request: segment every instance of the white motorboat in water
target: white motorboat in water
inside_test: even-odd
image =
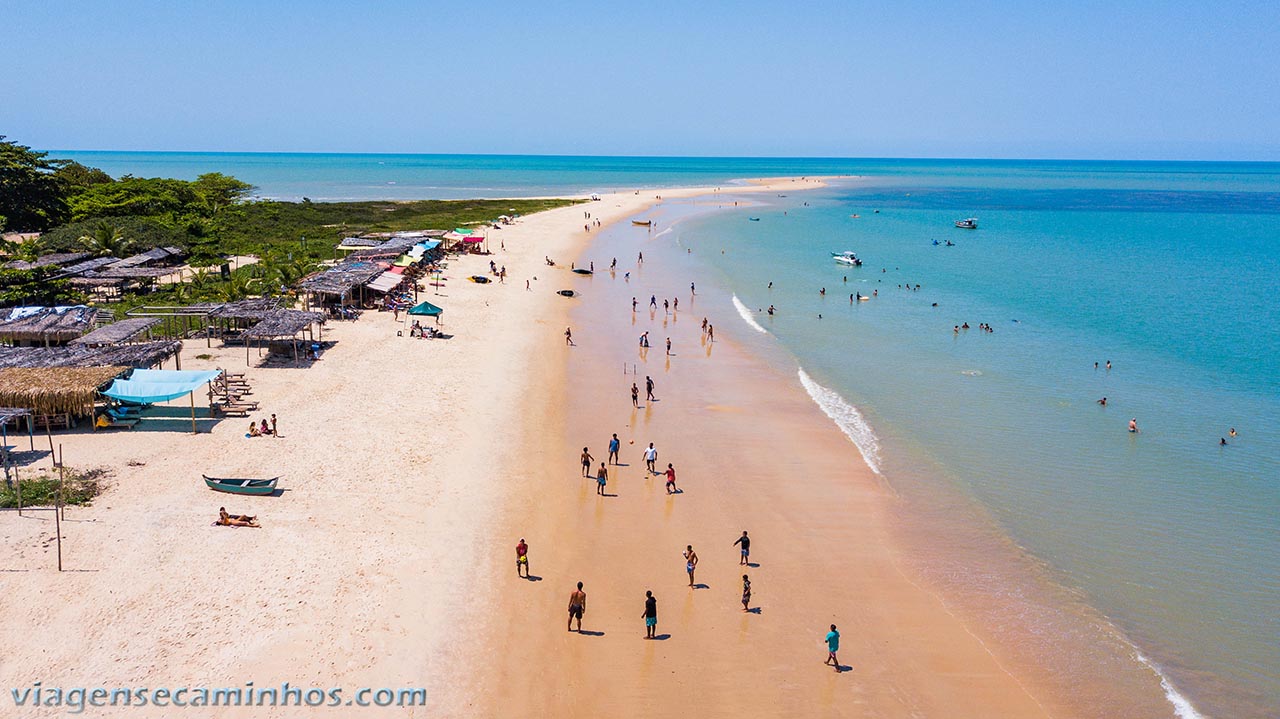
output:
[[[832,253],[832,259],[840,264],[858,267],[862,265],[862,260],[859,259],[853,251],[846,251],[841,253]]]
[[[978,218],[965,218],[967,219],[957,220],[954,224],[956,228],[965,229],[978,229]]]

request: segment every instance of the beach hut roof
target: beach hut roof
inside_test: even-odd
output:
[[[15,260],[6,264],[5,267],[12,269],[26,270],[53,265],[63,265],[79,261],[90,257],[90,253],[82,252],[76,253],[56,253],[43,256],[34,261],[30,262],[19,260]]]
[[[61,268],[58,274],[53,277],[53,279],[59,279],[76,276],[90,271],[99,269],[112,264],[119,260],[114,257],[101,257],[86,260],[67,266]]]
[[[174,340],[95,347],[81,344],[62,347],[16,347],[0,346],[0,368],[11,368],[121,366],[137,368],[147,368],[160,364],[181,352],[182,342]]]
[[[313,324],[324,324],[325,316],[321,313],[287,309],[279,309],[249,329],[243,334],[247,338],[265,339],[287,337],[293,337]]]
[[[131,317],[94,330],[83,336],[71,341],[72,345],[81,344],[91,346],[97,346],[128,342],[162,321],[160,317]]]
[[[157,247],[142,253],[136,254],[127,258],[116,261],[111,265],[111,269],[123,269],[179,257],[183,255],[182,249],[172,247]]]
[[[369,261],[356,260],[344,262],[335,267],[312,275],[302,280],[298,285],[302,290],[313,293],[332,294],[344,296],[353,288],[371,280],[383,271],[383,266]]]
[[[401,284],[405,279],[403,275],[389,270],[382,273],[370,282],[366,283],[366,287],[371,290],[383,293],[389,292]]]
[[[375,247],[381,244],[385,240],[377,237],[348,237],[341,240],[339,247]]]
[[[0,369],[0,405],[29,409],[38,414],[47,415],[68,413],[78,415],[86,413],[91,408],[98,390],[128,370],[127,367],[107,366],[103,367],[66,367],[8,368]]]
[[[262,297],[226,303],[215,308],[208,312],[208,316],[215,318],[247,320],[260,320],[264,319],[280,309],[280,299],[273,297]]]
[[[83,335],[91,329],[99,313],[99,309],[83,306],[62,306],[58,307],[20,307],[11,309],[7,318],[0,325],[0,340],[64,342]]]

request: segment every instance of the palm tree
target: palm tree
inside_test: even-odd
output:
[[[30,262],[36,260],[41,256],[49,253],[51,249],[46,241],[40,236],[33,236],[19,242],[14,255],[19,259]]]
[[[81,236],[79,240],[81,246],[95,257],[124,257],[134,242],[126,238],[119,228],[107,222],[100,222],[91,233]]]

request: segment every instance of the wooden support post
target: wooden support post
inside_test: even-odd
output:
[[[193,434],[198,434],[194,409],[194,390],[189,395],[191,411],[191,416],[192,428]]]
[[[17,465],[13,464],[13,471],[18,512],[19,516],[22,516],[22,504],[20,478]]]

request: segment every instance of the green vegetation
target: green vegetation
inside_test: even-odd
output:
[[[60,483],[62,486],[62,505],[87,505],[104,490],[103,483],[106,477],[106,470],[99,468],[82,471],[66,468],[65,485],[61,482],[58,473],[47,474],[43,472],[32,477],[26,475],[20,479],[22,507],[56,507]],[[14,508],[18,507],[16,489],[12,480],[0,483],[0,508]]]
[[[205,301],[228,301],[254,295],[279,293],[339,254],[335,248],[341,238],[363,233],[462,227],[491,222],[503,214],[525,215],[574,203],[570,200],[371,201],[334,203],[247,201],[253,186],[226,175],[208,172],[194,181],[126,176],[116,179],[98,169],[59,159],[0,138],[0,216],[12,230],[44,231],[38,239],[0,245],[0,252],[11,258],[29,260],[50,252],[88,252],[97,257],[120,257],[158,247],[176,247],[188,253],[188,264],[212,269],[179,286],[151,285],[111,306],[120,312],[142,304],[182,305]],[[83,299],[65,282],[47,282],[48,271],[0,271],[0,304],[49,304],[53,297],[69,303]],[[224,281],[218,269],[232,255],[256,255],[261,263],[240,268]]]
[[[7,306],[24,304],[52,306],[82,303],[85,297],[65,280],[53,280],[47,279],[58,270],[52,267],[43,267],[30,270],[21,270],[0,268],[0,306]]]

